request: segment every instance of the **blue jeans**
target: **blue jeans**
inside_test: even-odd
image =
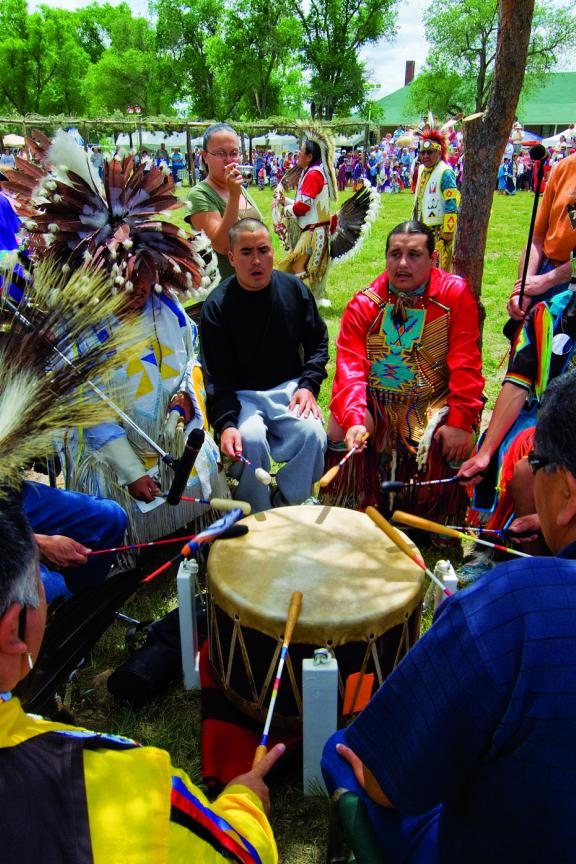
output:
[[[286,504],[300,504],[311,495],[312,486],[322,475],[324,468],[324,457],[327,441],[321,420],[310,416],[305,419],[288,410],[288,405],[298,388],[297,381],[289,381],[267,391],[238,390],[236,394],[241,404],[237,427],[241,434],[245,455],[256,466],[269,471],[272,459],[285,464],[277,473],[277,486]],[[255,477],[254,469],[237,462],[233,467],[232,474],[240,479],[234,497],[251,503],[253,512],[265,510],[271,506],[269,487],[261,484]]]
[[[92,549],[101,549],[121,545],[127,525],[127,517],[124,511],[116,502],[79,493],[61,490],[42,484],[26,482],[23,487],[23,508],[34,533],[51,535],[60,534],[71,538]],[[96,587],[104,581],[115,559],[115,553],[89,556],[86,565],[67,569],[63,575],[41,564],[41,574],[49,602],[59,596],[69,596],[83,589]]]

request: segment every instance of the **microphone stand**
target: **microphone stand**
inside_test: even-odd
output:
[[[527,244],[519,297],[519,305],[521,309],[524,296],[525,285],[530,255],[530,249],[532,241],[539,198],[544,172],[544,164],[546,153],[546,148],[541,144],[537,144],[530,149],[530,156],[533,161],[538,161],[537,175],[533,206]]]
[[[530,253],[541,186],[544,173],[544,162],[547,151],[543,144],[537,144],[532,147],[529,152],[532,160],[538,162],[536,185],[534,192],[534,198],[530,224],[527,242],[519,296],[519,308],[521,309],[524,296]],[[503,329],[504,335],[512,341],[516,334],[518,326],[522,326],[522,321],[518,322],[510,318]]]

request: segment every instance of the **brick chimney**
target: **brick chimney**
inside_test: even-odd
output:
[[[415,60],[407,60],[405,67],[405,85],[408,85],[414,79],[415,71]]]

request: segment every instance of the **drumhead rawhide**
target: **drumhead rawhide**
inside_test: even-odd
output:
[[[245,518],[242,522],[250,528],[248,534],[232,541],[216,541],[211,548],[208,562],[209,592],[214,603],[233,619],[237,616],[242,625],[279,639],[283,635],[291,593],[297,589],[303,592],[303,600],[300,615],[291,642],[336,646],[353,641],[369,641],[407,620],[422,600],[423,572],[399,550],[364,513],[336,507],[301,505],[268,510]]]

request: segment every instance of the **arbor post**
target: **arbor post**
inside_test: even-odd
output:
[[[186,127],[186,156],[189,182],[189,186],[192,187],[195,183],[195,171],[194,160],[192,152],[191,133],[188,124]]]

